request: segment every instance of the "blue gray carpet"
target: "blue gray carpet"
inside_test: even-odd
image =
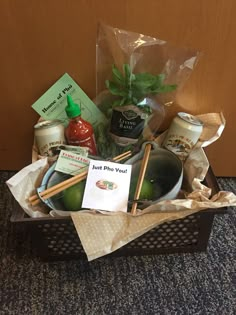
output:
[[[159,315],[183,314],[194,315],[200,314],[229,315],[236,314],[236,214],[235,209],[231,208],[228,214],[218,215],[215,218],[207,252],[203,253],[132,257],[105,257],[89,263],[85,261],[54,262],[49,263],[43,262],[32,255],[30,239],[27,234],[15,231],[9,220],[12,208],[11,196],[5,184],[6,180],[12,176],[14,172],[0,172],[0,311],[0,315],[23,314],[45,315],[49,314],[114,315]],[[217,178],[221,189],[236,192],[236,178]]]

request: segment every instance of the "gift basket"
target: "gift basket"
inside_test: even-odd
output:
[[[175,106],[176,95],[188,78],[199,58],[199,53],[191,49],[176,47],[165,41],[100,24],[97,39],[97,94],[93,103],[72,78],[67,73],[32,106],[41,116],[35,127],[35,141],[32,152],[32,164],[27,166],[6,182],[15,199],[12,222],[30,228],[35,247],[42,258],[49,259],[67,259],[86,256],[89,261],[111,253],[115,255],[138,255],[206,250],[213,220],[215,214],[224,212],[227,206],[236,205],[236,196],[230,192],[220,191],[203,149],[219,138],[225,126],[223,113],[207,113],[199,115],[179,111],[164,130],[166,109],[170,106]]]

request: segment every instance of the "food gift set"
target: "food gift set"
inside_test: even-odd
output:
[[[113,252],[118,253],[125,249],[127,254],[157,253],[161,249],[167,252],[171,248],[177,251],[188,250],[192,245],[199,249],[205,249],[210,232],[213,216],[223,207],[236,205],[236,196],[230,192],[220,191],[203,149],[220,137],[226,123],[222,113],[208,113],[199,115],[183,112],[176,113],[167,128],[163,127],[166,121],[165,113],[168,106],[175,106],[176,95],[188,78],[199,58],[199,53],[190,49],[175,47],[166,41],[100,24],[97,39],[97,97],[92,101],[69,75],[65,74],[43,95],[32,106],[38,113],[40,117],[34,128],[34,143],[32,153],[32,164],[27,166],[6,182],[18,204],[17,208],[20,213],[12,215],[12,222],[27,223],[38,228],[41,233],[36,235],[36,242],[48,256],[63,259],[74,254],[86,254],[89,261]],[[202,234],[206,235],[204,246],[196,247],[204,238]],[[210,222],[208,217],[202,214],[210,213]],[[198,230],[200,221],[202,230]]]

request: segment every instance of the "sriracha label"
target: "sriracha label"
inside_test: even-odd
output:
[[[86,147],[89,149],[89,153],[93,155],[96,155],[97,153],[95,139],[92,125],[88,122],[82,119],[81,116],[77,116],[79,117],[72,118],[69,123],[65,131],[66,139],[68,143],[68,144],[76,146]]]

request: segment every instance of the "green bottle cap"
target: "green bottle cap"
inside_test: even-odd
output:
[[[74,103],[72,98],[71,95],[67,94],[67,104],[68,104],[65,109],[66,113],[68,117],[69,118],[73,118],[77,116],[81,115],[81,110],[78,104]]]

